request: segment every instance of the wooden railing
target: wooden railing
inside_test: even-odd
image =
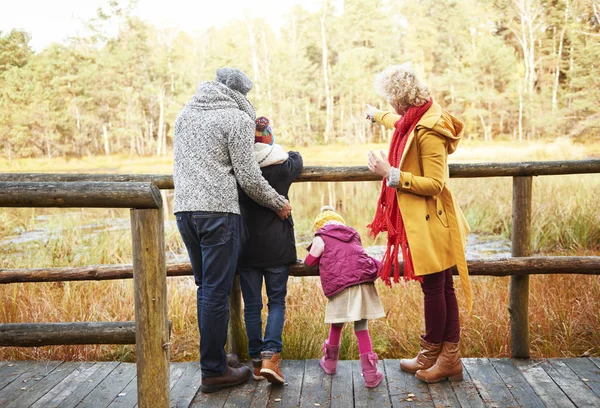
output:
[[[21,324],[0,324],[0,346],[34,346],[56,344],[107,344],[136,343],[136,353],[138,402],[139,407],[167,407],[169,403],[169,334],[167,316],[167,294],[163,213],[161,194],[153,183],[130,182],[124,183],[102,182],[0,182],[0,207],[77,207],[100,208],[130,208],[133,254],[132,274],[134,282],[135,322],[105,322]]]
[[[0,207],[77,207],[134,208],[131,212],[133,243],[133,265],[99,265],[79,267],[23,269],[0,269],[0,283],[134,279],[136,316],[136,322],[113,322],[111,326],[98,323],[71,323],[61,326],[46,326],[38,324],[0,325],[0,346],[24,346],[58,344],[89,344],[95,342],[128,343],[132,342],[132,330],[135,325],[136,356],[138,368],[138,390],[139,406],[168,406],[168,331],[166,293],[166,276],[192,276],[190,263],[182,263],[165,265],[162,203],[157,189],[173,189],[173,180],[171,175],[6,173],[0,175]],[[512,258],[473,260],[468,261],[470,275],[475,276],[511,276],[510,293],[511,350],[513,357],[529,357],[528,302],[530,274],[600,274],[600,257],[531,257],[531,209],[533,176],[593,173],[600,173],[600,160],[578,161],[469,164],[450,164],[450,176],[457,178],[490,177],[513,177]],[[374,181],[380,179],[364,167],[306,167],[297,181],[323,182]],[[230,300],[231,311],[229,349],[236,353],[245,346],[236,334],[241,328],[241,295],[237,279]],[[299,263],[291,267],[290,276],[319,276],[317,271]]]

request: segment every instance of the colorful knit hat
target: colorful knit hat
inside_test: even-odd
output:
[[[332,206],[325,206],[321,208],[320,214],[316,218],[313,224],[313,228],[315,233],[319,230],[324,227],[327,222],[332,221],[338,222],[345,225],[345,221],[342,216],[338,214]]]
[[[255,143],[262,143],[270,145],[273,145],[274,141],[274,136],[269,121],[266,117],[262,116],[257,118],[255,122],[256,123],[255,138]]]

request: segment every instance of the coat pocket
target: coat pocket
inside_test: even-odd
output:
[[[447,215],[444,206],[440,197],[436,197],[435,199],[436,207],[436,213],[437,217],[444,227],[448,228],[449,226]]]

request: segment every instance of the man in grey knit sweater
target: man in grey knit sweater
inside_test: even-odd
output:
[[[186,104],[176,121],[174,132],[174,180],[175,190],[174,211],[176,215],[177,225],[189,255],[197,287],[197,306],[200,337],[200,360],[202,372],[202,392],[213,392],[245,382],[252,373],[248,367],[237,368],[227,367],[225,347],[229,317],[229,294],[232,287],[240,247],[241,229],[241,220],[237,188],[237,184],[256,202],[275,211],[282,218],[288,217],[291,211],[290,203],[275,191],[262,176],[260,169],[254,158],[255,111],[246,96],[252,87],[252,82],[241,70],[233,68],[218,69],[216,80],[200,84],[191,100]]]

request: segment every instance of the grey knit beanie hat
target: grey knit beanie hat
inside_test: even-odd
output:
[[[243,71],[239,69],[230,67],[225,67],[216,70],[216,81],[221,83],[225,85],[229,88],[237,91],[241,93],[245,96],[251,90],[253,86],[253,82],[249,79]]]

